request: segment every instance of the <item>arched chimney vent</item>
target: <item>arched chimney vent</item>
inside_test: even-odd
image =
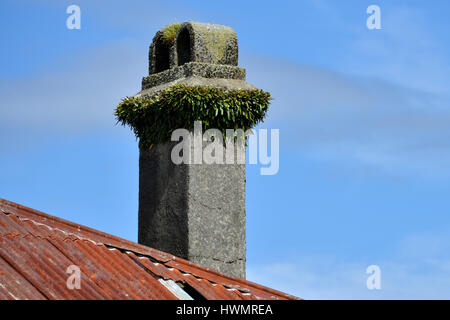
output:
[[[183,28],[176,38],[176,43],[178,62],[178,66],[181,66],[188,62],[192,62],[191,46],[191,42],[190,33],[188,29],[189,28]]]
[[[158,73],[168,69],[170,68],[170,62],[169,58],[170,54],[170,46],[164,42],[162,36],[160,36],[156,39],[155,44],[155,58],[154,73]]]
[[[177,80],[194,76],[206,79],[229,79],[243,81],[235,84],[236,89],[249,88],[245,82],[245,69],[238,67],[238,42],[236,34],[233,29],[227,26],[196,22],[187,22],[180,24],[170,25],[156,33],[150,46],[149,59],[149,75],[142,80],[142,89],[146,95],[151,95],[161,90],[163,86]],[[168,30],[174,33],[167,34]]]

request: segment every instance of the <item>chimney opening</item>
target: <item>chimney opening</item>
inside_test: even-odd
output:
[[[190,34],[189,29],[185,28],[179,32],[177,39],[177,47],[178,65],[180,66],[186,63],[191,61],[191,47]]]
[[[170,47],[163,41],[162,37],[159,37],[156,42],[155,45],[155,69],[154,73],[158,73],[168,69],[170,68],[170,62],[169,58],[170,54]]]

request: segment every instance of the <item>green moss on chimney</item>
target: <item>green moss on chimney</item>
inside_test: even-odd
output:
[[[162,30],[161,28],[162,35],[162,39],[163,43],[170,46],[174,43],[176,34],[181,25],[180,23],[173,23],[166,25]]]

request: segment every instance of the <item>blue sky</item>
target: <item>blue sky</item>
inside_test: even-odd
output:
[[[122,98],[139,92],[141,79],[147,72],[148,47],[155,32],[167,23],[191,20],[231,25],[239,37],[240,65],[247,69],[247,81],[272,93],[274,99],[267,118],[259,127],[280,129],[280,170],[276,176],[260,176],[258,166],[247,165],[247,221],[248,279],[309,299],[450,298],[450,96],[450,43],[447,38],[450,22],[446,16],[450,6],[449,1],[328,1],[312,0],[285,2],[203,1],[4,1],[0,3],[0,31],[3,44],[0,62],[0,197],[131,240],[137,241],[138,159],[137,143],[130,129],[115,125],[113,109]],[[380,265],[382,273],[382,290],[367,290],[365,269],[372,264]],[[66,7],[75,3],[81,7],[81,30],[67,30]],[[366,9],[371,3],[381,7],[381,30],[368,30]]]

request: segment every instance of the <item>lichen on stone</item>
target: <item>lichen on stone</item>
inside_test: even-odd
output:
[[[228,41],[233,40],[235,36],[234,32],[230,29],[231,30],[225,29],[219,30],[212,30],[208,33],[204,34],[202,38],[203,38],[206,47],[211,54],[215,57],[216,61],[221,61],[226,51],[226,48],[228,44]]]

